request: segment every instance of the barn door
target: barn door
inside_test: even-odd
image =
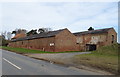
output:
[[[94,44],[86,44],[86,51],[92,51],[96,50],[96,45]]]

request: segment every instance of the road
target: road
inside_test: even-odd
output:
[[[11,52],[5,50],[1,50],[2,52],[2,75],[99,75],[101,74],[89,71],[79,69],[71,67],[67,67],[60,65],[56,64],[52,64],[52,63],[40,60],[35,59],[25,56]]]

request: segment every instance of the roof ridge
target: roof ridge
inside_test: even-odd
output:
[[[109,29],[112,29],[113,27],[109,28],[98,29],[89,31],[87,31],[78,32],[72,33],[77,36],[77,35],[81,35],[90,34],[94,34],[103,33],[107,33]]]
[[[104,30],[108,29],[112,29],[113,27],[109,28],[105,28],[101,29],[91,30],[92,31]],[[80,32],[74,32],[76,33],[80,33],[87,32],[91,32],[89,31],[82,31]],[[74,33],[73,32],[73,34],[74,34]]]
[[[45,32],[37,34],[36,34],[29,36],[24,37],[12,40],[14,41],[25,40],[37,38],[50,37],[56,36],[58,33],[66,29],[65,27],[65,29],[61,29],[49,32]]]

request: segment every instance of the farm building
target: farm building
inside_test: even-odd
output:
[[[21,38],[15,39],[13,39],[11,43],[10,42],[9,46],[16,47],[25,48],[36,49],[44,51],[50,51],[54,52],[65,51],[77,51],[76,48],[77,50],[76,45],[76,36],[75,36],[67,29],[62,29],[60,30],[47,32],[33,35]]]
[[[91,51],[95,50],[100,47],[103,46],[110,45],[114,43],[117,43],[117,34],[114,29],[115,28],[104,28],[106,29],[102,29],[87,31],[82,32],[72,33],[76,36],[77,40],[77,44],[79,45],[79,51],[84,51],[82,50],[87,51]]]
[[[100,47],[103,46],[110,45],[114,43],[117,43],[117,34],[113,28],[108,28],[96,30],[86,31],[82,32],[72,33],[66,28],[67,29],[62,29],[60,30],[47,32],[33,35],[20,38],[14,39],[13,38],[11,43],[9,43],[9,46],[14,47],[27,48],[31,49],[35,49],[43,51],[59,52],[66,51],[91,51],[95,50]]]

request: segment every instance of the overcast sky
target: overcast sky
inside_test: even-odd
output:
[[[18,28],[27,29],[25,30],[37,29],[41,27],[49,27],[53,29],[54,30],[60,29],[67,28],[72,32],[78,32],[87,30],[90,26],[94,27],[96,29],[106,28],[113,27],[115,28],[116,32],[118,32],[118,3],[116,2],[43,2],[21,2],[9,2],[7,3],[2,3],[1,9],[2,13],[2,27],[3,25],[2,31],[12,31]]]

